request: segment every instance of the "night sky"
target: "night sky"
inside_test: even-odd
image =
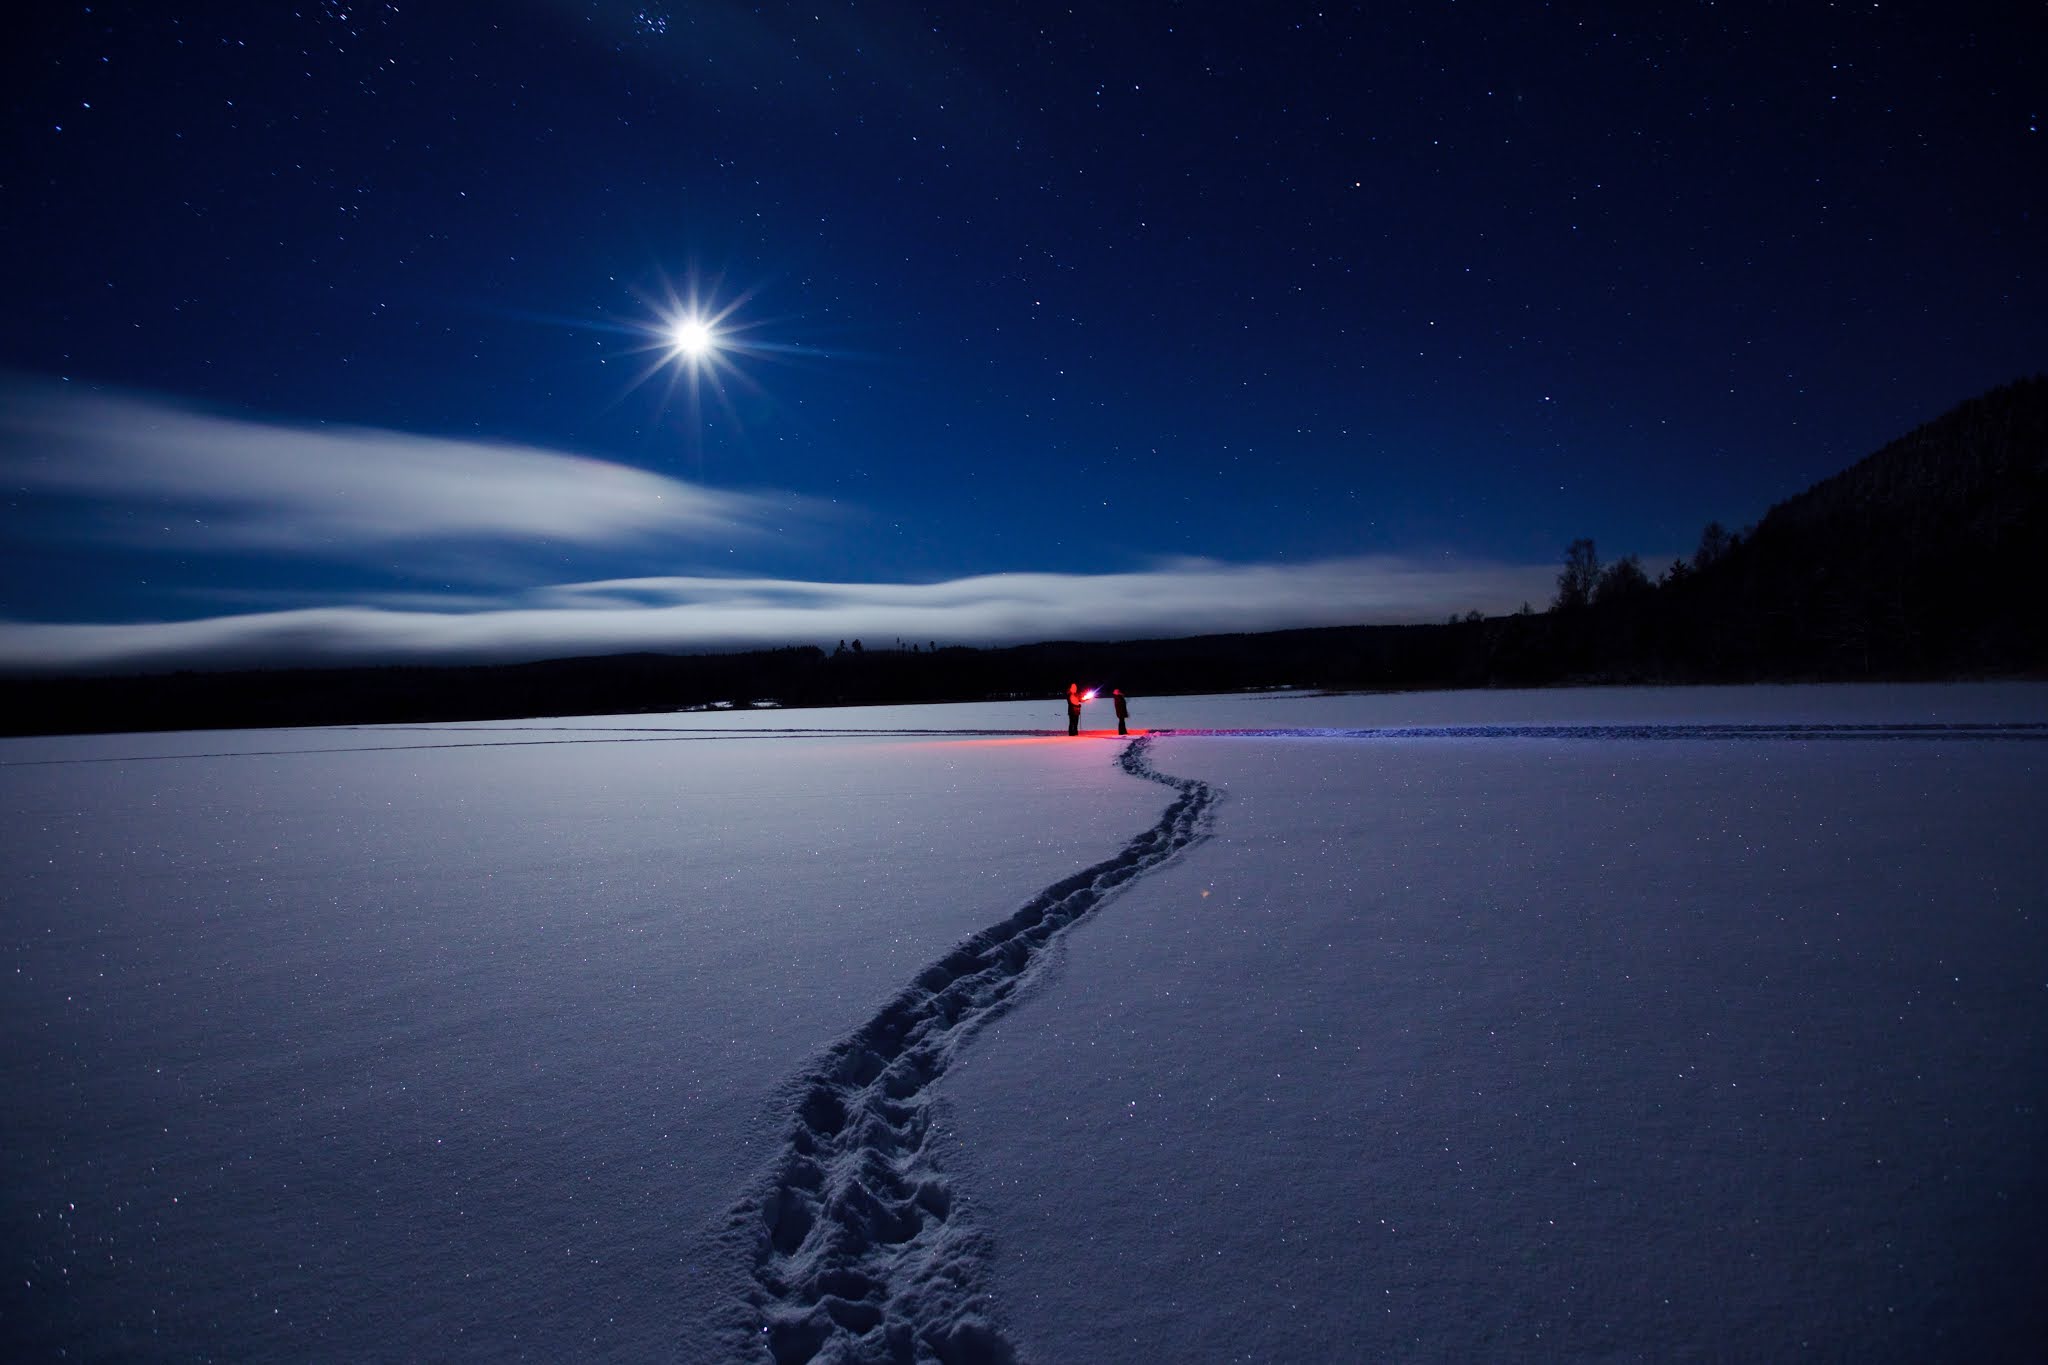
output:
[[[2034,4],[1214,5],[559,3],[41,4],[12,21],[0,185],[0,487],[5,487],[0,666],[84,667],[370,658],[500,658],[748,643],[966,643],[1403,620],[1546,605],[1564,545],[1580,535],[1659,568],[1716,518],[1734,527],[1958,402],[2048,363],[2041,38]],[[716,350],[678,357],[669,329],[693,310],[711,323]]]

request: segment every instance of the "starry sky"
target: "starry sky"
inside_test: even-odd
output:
[[[2025,4],[1033,4],[763,3],[51,3],[13,22],[0,182],[1,667],[86,669],[342,660],[528,658],[623,649],[910,640],[971,644],[1407,620],[1547,604],[1565,543],[1581,535],[1659,568],[1714,518],[1733,526],[1984,389],[2043,369],[2048,343],[2039,11]],[[693,316],[713,329],[710,354],[678,355],[672,329]]]

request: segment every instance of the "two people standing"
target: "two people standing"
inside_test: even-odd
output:
[[[1093,690],[1084,695],[1077,683],[1070,683],[1067,695],[1068,732],[1071,737],[1077,735],[1082,704],[1095,696]],[[1119,735],[1128,735],[1128,701],[1120,689],[1112,689],[1112,698],[1117,719]]]

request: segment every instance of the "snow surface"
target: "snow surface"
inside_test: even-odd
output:
[[[1134,699],[1133,724],[1201,733],[1066,738],[1062,702],[0,741],[1,1088],[0,1344],[9,1358],[915,1359],[2038,1358],[2048,1189],[2048,850],[2041,841],[2048,686],[1998,685]]]

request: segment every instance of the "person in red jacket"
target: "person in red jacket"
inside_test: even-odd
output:
[[[1067,695],[1067,712],[1070,737],[1077,735],[1082,703],[1083,699],[1077,683],[1070,683]]]

